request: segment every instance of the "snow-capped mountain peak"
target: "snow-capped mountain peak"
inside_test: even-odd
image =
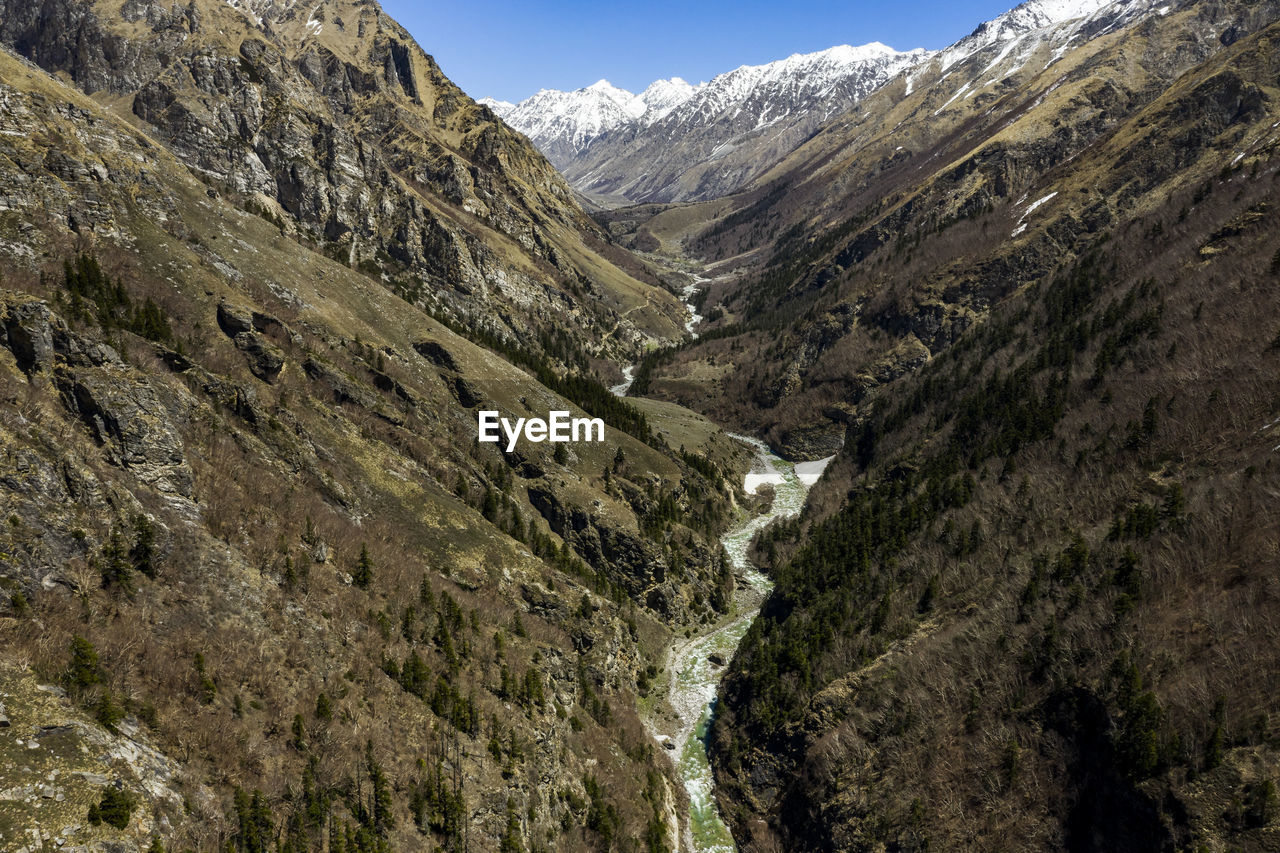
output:
[[[610,84],[607,80],[602,79],[593,84],[571,92],[549,89],[542,90],[530,98],[512,106],[499,109],[492,106],[498,101],[483,99],[510,124],[537,142],[542,141],[562,147],[568,151],[579,150],[599,135],[636,119],[644,113],[644,106],[633,93]]]
[[[797,54],[765,65],[743,66],[695,86],[678,77],[654,81],[638,96],[602,80],[572,92],[544,90],[512,107],[486,100],[509,124],[525,133],[562,169],[600,138],[626,127],[637,133],[659,125],[681,128],[682,133],[727,121],[729,136],[774,123],[792,115],[811,111],[823,118],[844,109],[906,67],[916,64],[928,55],[925,51],[899,52],[877,41],[858,47],[843,45],[815,53]]]
[[[517,106],[512,102],[499,100],[489,97],[485,97],[478,100],[477,103],[488,107],[496,114],[501,117],[504,117]]]
[[[1118,26],[1154,6],[1153,0],[1028,0],[1020,5],[980,25],[968,36],[938,53],[942,72],[971,56],[995,45],[1011,46],[1019,40],[1038,32],[1054,29],[1071,22],[1086,23],[1104,16],[1113,17],[1112,26]]]
[[[665,117],[674,109],[694,95],[698,88],[678,77],[654,81],[637,98],[643,104],[644,110],[642,114],[645,123],[652,123]]]

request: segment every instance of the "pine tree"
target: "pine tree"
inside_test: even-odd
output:
[[[99,666],[99,659],[93,644],[88,640],[76,634],[71,641],[71,661],[64,679],[71,690],[83,690],[101,681],[101,672]]]
[[[392,794],[388,780],[374,756],[372,741],[368,741],[366,747],[366,762],[372,788],[371,812],[374,829],[380,834],[385,836],[395,825]]]
[[[362,543],[361,552],[357,562],[356,570],[353,574],[353,583],[362,589],[368,589],[372,582],[373,578],[373,564],[368,552],[366,543]]]
[[[506,811],[507,812],[505,829],[500,842],[500,853],[526,853],[522,837],[519,817],[512,798],[508,796]]]
[[[156,574],[155,527],[146,516],[139,514],[134,519],[135,543],[130,551],[130,557],[134,568],[150,578],[154,578]]]
[[[194,657],[193,664],[199,683],[197,695],[202,704],[208,705],[213,703],[216,697],[217,689],[215,682],[210,678],[206,671],[204,658],[202,653],[197,652]]]
[[[307,747],[307,739],[304,719],[301,714],[295,714],[292,726],[292,737],[290,742],[293,747],[300,751],[304,751]]]
[[[104,587],[118,589],[130,595],[134,590],[131,574],[134,567],[118,531],[113,530],[106,545],[101,550],[99,566]]]
[[[93,706],[95,717],[101,725],[113,734],[117,733],[116,725],[124,718],[124,711],[115,699],[110,690],[104,690]]]

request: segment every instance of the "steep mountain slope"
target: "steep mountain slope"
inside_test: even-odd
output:
[[[1003,849],[1064,850],[1271,849],[1278,815],[1274,558],[1280,531],[1267,507],[1274,501],[1280,178],[1279,4],[1193,1],[1165,6],[1119,2],[1000,43],[979,32],[833,122],[688,243],[721,264],[704,305],[723,312],[696,343],[649,360],[634,388],[695,403],[723,418],[748,418],[798,455],[825,455],[844,443],[802,522],[775,530],[758,547],[778,585],[731,666],[712,740],[724,806],[747,850]],[[663,210],[648,227],[669,234],[690,210]]]
[[[0,848],[58,844],[124,851],[146,849],[155,836],[171,849],[606,849],[623,837],[674,850],[681,830],[679,785],[637,715],[671,631],[712,618],[734,584],[714,536],[728,520],[747,453],[706,424],[670,450],[639,411],[615,400],[588,370],[591,323],[609,318],[614,337],[642,340],[643,303],[665,310],[664,293],[623,275],[580,210],[550,201],[568,190],[538,154],[463,98],[447,109],[448,82],[397,73],[395,40],[368,89],[334,113],[329,99],[368,67],[321,62],[323,90],[296,83],[330,30],[395,33],[373,5],[193,4],[181,10],[129,3],[45,4],[33,20],[13,3],[1,19],[14,45],[97,93],[92,98],[26,60],[0,50],[0,676]],[[394,171],[383,158],[454,132],[453,159],[473,140],[470,176],[515,235]],[[558,408],[608,421],[605,443],[522,444],[513,451],[475,442],[479,407],[521,417]],[[407,252],[405,268],[356,262],[320,235],[349,212],[359,213],[348,234],[401,253],[415,223],[441,223],[437,251]],[[405,277],[465,248],[480,279],[425,279],[440,289],[404,290]],[[262,123],[293,141],[224,137],[263,97]],[[293,207],[289,180],[310,170],[318,208]],[[256,156],[277,194],[237,191]],[[409,79],[429,109],[379,88]],[[364,120],[404,135],[374,144],[362,135]],[[295,62],[264,56],[303,37]],[[201,114],[204,84],[226,87]],[[537,285],[541,301],[527,302],[518,287]],[[624,309],[624,284],[645,301]],[[409,68],[430,69],[425,56],[411,53]],[[553,267],[554,252],[580,266]]]
[[[1125,164],[1130,184],[1109,191],[1080,169],[1078,159],[1162,93],[1181,75],[1233,41],[1273,21],[1274,4],[1186,3],[1177,9],[1121,0],[1090,15],[1026,33],[1015,43],[988,43],[984,29],[880,90],[804,144],[750,190],[727,202],[697,208],[716,217],[700,230],[683,223],[688,251],[720,263],[704,310],[719,317],[697,345],[655,359],[637,387],[700,407],[723,421],[749,424],[795,455],[824,456],[835,451],[867,390],[927,362],[1000,299],[1068,259],[1097,235],[1199,179],[1184,168],[1211,140],[1195,136],[1170,162],[1153,162],[1135,153]],[[693,213],[672,210],[645,224],[654,233],[672,231],[663,222]],[[1246,124],[1245,139],[1263,136],[1263,128]],[[962,57],[942,67],[946,55]]]
[[[371,1],[337,0],[308,4],[196,0],[181,7],[143,0],[90,2],[12,0],[0,5],[0,40],[48,70],[64,72],[83,90],[147,125],[211,185],[345,263],[367,269],[424,307],[537,344],[537,332],[566,321],[598,333],[591,337],[615,357],[633,352],[650,339],[678,335],[682,310],[633,260],[613,250],[573,201],[570,188],[534,149],[450,83],[406,33]]]
[[[512,126],[528,135],[579,191],[593,200],[610,203],[693,200],[723,196],[740,189],[770,166],[831,117],[843,111],[896,74],[926,58],[926,51],[897,52],[877,42],[859,47],[841,46],[758,66],[744,66],[694,87],[679,79],[657,81],[637,97],[602,82],[573,93],[545,91],[499,114]]]

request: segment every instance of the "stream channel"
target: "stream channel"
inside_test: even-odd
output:
[[[657,741],[664,746],[674,743],[679,774],[690,799],[690,813],[681,849],[701,853],[736,853],[735,841],[721,817],[713,793],[713,778],[707,752],[707,735],[713,715],[721,676],[773,586],[771,582],[748,561],[747,553],[755,533],[772,522],[800,514],[809,491],[833,457],[817,461],[792,464],[775,455],[766,444],[754,438],[727,433],[732,438],[751,446],[757,454],[743,484],[746,492],[753,495],[761,485],[771,484],[776,494],[768,512],[742,521],[723,535],[721,541],[731,561],[737,582],[730,613],[705,633],[676,641],[667,653],[666,667],[669,677],[667,698],[678,719],[678,727],[672,739],[650,727]],[[682,293],[689,315],[685,330],[696,339],[695,327],[702,319],[692,302],[699,287],[712,280],[696,274]],[[610,389],[614,395],[625,398],[634,379],[635,366],[623,370],[623,381]],[[712,656],[724,663],[712,663]]]
[[[684,848],[702,853],[725,853],[737,850],[732,837],[720,814],[712,793],[713,780],[707,753],[706,739],[724,666],[711,662],[712,655],[727,665],[755,617],[773,584],[748,561],[747,552],[754,534],[773,521],[800,513],[811,485],[818,479],[829,460],[794,465],[774,455],[764,443],[752,438],[732,435],[756,449],[756,458],[744,484],[750,494],[763,484],[771,484],[776,492],[770,511],[735,526],[721,538],[738,580],[731,612],[710,631],[676,643],[668,652],[667,671],[671,674],[667,699],[679,718],[679,727],[674,739],[679,773],[690,798],[689,832],[684,837]]]

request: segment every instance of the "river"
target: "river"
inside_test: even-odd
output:
[[[754,438],[727,433],[732,438],[752,446],[757,455],[744,479],[744,490],[753,495],[763,485],[771,485],[776,493],[769,512],[746,519],[723,535],[721,540],[735,572],[737,584],[730,613],[705,633],[675,642],[667,654],[668,702],[677,717],[676,735],[669,739],[657,729],[671,727],[649,722],[654,737],[663,747],[674,741],[678,757],[677,768],[690,800],[690,811],[681,849],[698,853],[736,853],[735,841],[721,817],[713,793],[713,778],[708,757],[706,741],[723,672],[772,588],[771,582],[750,563],[746,555],[755,534],[773,521],[797,515],[802,510],[810,487],[817,481],[832,458],[794,465],[773,454],[766,444]],[[696,274],[682,293],[689,315],[685,330],[696,339],[696,327],[702,320],[692,301],[699,287],[712,280]],[[623,370],[623,381],[610,389],[617,397],[627,396],[637,369],[632,365]],[[712,655],[724,663],[712,663]]]
[[[737,850],[732,836],[722,819],[712,793],[713,780],[705,743],[724,666],[711,662],[713,654],[725,663],[729,662],[773,584],[747,560],[747,551],[756,532],[773,521],[800,513],[809,490],[829,460],[807,464],[798,475],[795,466],[773,454],[762,441],[734,434],[734,438],[749,444],[758,452],[751,472],[746,476],[745,485],[750,494],[766,482],[774,487],[775,497],[770,511],[737,525],[721,538],[738,580],[731,613],[707,633],[676,643],[668,653],[667,668],[672,675],[668,689],[668,701],[680,720],[674,740],[679,758],[677,767],[690,799],[689,825],[684,840],[685,849],[707,853],[726,853]]]

